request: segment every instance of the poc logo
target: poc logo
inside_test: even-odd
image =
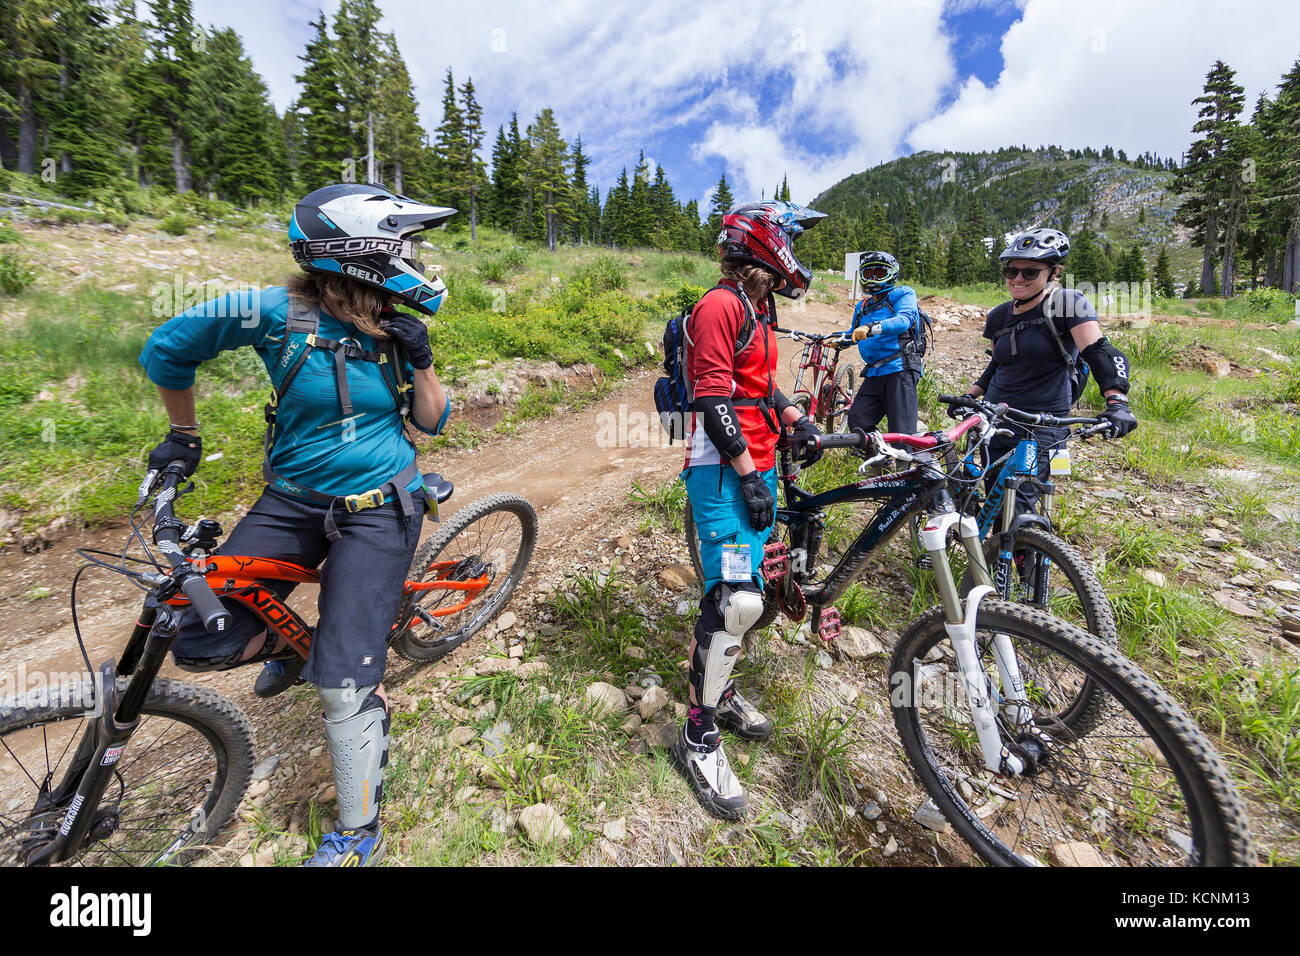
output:
[[[365,281],[382,285],[385,281],[383,276],[376,272],[351,263],[347,263],[342,266],[342,272],[346,275]]]
[[[715,410],[718,412],[720,420],[725,429],[727,435],[736,435],[737,429],[734,420],[727,412],[727,404],[720,404],[715,406]]]

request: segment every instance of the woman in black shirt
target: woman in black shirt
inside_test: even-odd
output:
[[[966,393],[1027,411],[1067,416],[1077,396],[1073,394],[1074,365],[1080,355],[1086,361],[1107,402],[1100,417],[1112,423],[1111,436],[1124,436],[1138,425],[1128,406],[1129,362],[1102,334],[1096,311],[1081,292],[1050,287],[1062,272],[1062,263],[1071,249],[1069,238],[1059,230],[1040,228],[1017,234],[1001,255],[1010,301],[994,308],[987,317],[983,336],[994,342],[990,364]],[[1065,429],[1036,429],[1039,444],[1038,473],[1044,479],[1050,475],[1050,452],[1067,438]],[[1014,438],[994,438],[989,445],[990,460],[995,461],[1016,445],[1024,434],[1012,426]],[[1021,510],[1031,509],[1038,494],[1023,486],[1017,498]]]

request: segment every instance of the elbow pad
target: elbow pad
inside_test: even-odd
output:
[[[1080,352],[1081,356],[1088,364],[1090,370],[1103,394],[1110,389],[1119,389],[1127,394],[1130,384],[1128,358],[1104,337]]]
[[[791,407],[796,407],[794,403],[790,400],[778,389],[774,389],[772,403],[779,421],[785,409]]]
[[[705,433],[724,459],[733,460],[743,453],[747,448],[747,442],[743,437],[738,416],[731,398],[723,396],[696,397],[694,404],[694,410],[703,426]]]
[[[986,395],[997,366],[996,361],[990,360],[984,372],[975,380],[974,384],[980,388],[982,393]]]

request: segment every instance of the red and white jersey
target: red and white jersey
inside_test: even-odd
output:
[[[744,308],[738,296],[725,289],[712,289],[699,301],[688,324],[689,338],[686,373],[696,399],[714,396],[730,397],[734,400],[770,397],[774,389],[778,352],[776,334],[766,320],[767,303],[754,303],[760,321],[751,340],[737,357],[734,350],[746,318]],[[757,405],[737,405],[736,410],[742,433],[757,469],[763,472],[775,466],[775,447],[779,437],[768,425],[762,408]],[[685,466],[719,464],[725,462],[692,410]],[[724,280],[722,284],[734,287],[734,283]],[[767,411],[775,423],[775,412]]]

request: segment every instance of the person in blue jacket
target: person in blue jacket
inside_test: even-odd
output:
[[[855,307],[850,329],[864,363],[861,385],[847,414],[847,425],[850,430],[875,431],[882,418],[887,418],[890,432],[915,433],[918,420],[918,387],[923,362],[911,344],[920,333],[920,310],[915,291],[906,285],[895,285],[900,269],[897,261],[890,253],[874,251],[861,254],[858,275],[865,296]]]
[[[419,203],[375,185],[339,184],[317,189],[296,204],[289,230],[290,248],[302,271],[281,287],[236,293],[191,308],[154,330],[139,361],[157,387],[171,425],[166,438],[148,456],[151,471],[179,459],[191,475],[203,457],[193,389],[197,366],[225,351],[251,345],[270,374],[275,395],[268,407],[263,467],[266,489],[221,545],[222,555],[279,559],[320,570],[319,622],[306,663],[246,607],[227,601],[232,621],[222,632],[209,635],[191,608],[172,647],[176,665],[188,670],[217,670],[266,661],[254,690],[260,697],[274,696],[300,678],[314,685],[323,708],[324,728],[337,794],[338,826],[324,837],[308,865],[342,866],[373,865],[385,852],[379,817],[390,724],[382,686],[388,638],[423,522],[428,497],[407,424],[431,436],[444,428],[451,405],[433,369],[428,327],[419,317],[391,308],[396,301],[432,317],[447,294],[441,279],[425,273],[414,234],[446,221],[456,210]],[[294,585],[275,581],[272,588],[283,598]]]

